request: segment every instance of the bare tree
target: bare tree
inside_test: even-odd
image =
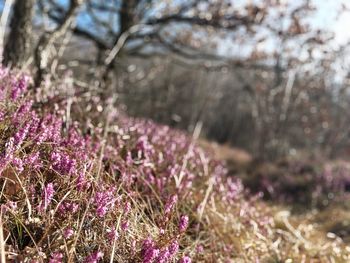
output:
[[[5,45],[4,50],[4,58],[3,63],[6,65],[21,68],[23,68],[32,54],[32,46],[33,26],[32,19],[33,21],[34,12],[35,0],[16,0],[13,7],[13,12],[10,25],[11,28],[8,39]]]
[[[85,14],[93,24],[87,28],[85,24],[78,23],[73,30],[74,33],[94,43],[99,51],[97,60],[106,66],[108,72],[113,68],[116,55],[110,57],[110,53],[117,46],[120,53],[136,56],[143,56],[151,49],[155,52],[166,52],[175,53],[189,59],[222,59],[207,51],[205,45],[209,45],[208,40],[201,43],[202,48],[193,45],[195,32],[201,32],[207,36],[202,39],[207,39],[214,35],[212,29],[224,32],[238,31],[239,29],[248,28],[263,21],[265,9],[254,5],[249,8],[248,12],[240,12],[227,0],[214,2],[206,0],[194,1],[166,1],[161,6],[161,1],[127,0],[101,1],[93,0],[86,0],[85,5]],[[47,5],[49,10],[48,15],[53,21],[60,23],[64,16],[65,11],[58,1],[48,1]],[[107,59],[108,63],[104,63],[106,56],[113,59]],[[123,39],[127,34],[127,39]]]

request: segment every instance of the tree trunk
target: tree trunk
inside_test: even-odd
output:
[[[35,0],[16,0],[13,7],[13,12],[10,25],[10,32],[6,43],[4,49],[4,58],[3,62],[5,65],[19,68],[23,68],[30,57],[32,53],[32,36],[33,34],[32,21],[34,14],[34,10]]]
[[[121,3],[121,9],[119,19],[120,30],[118,35],[117,36],[114,41],[113,47],[117,44],[121,36],[135,24],[135,11],[140,1],[138,0],[123,0]],[[109,64],[104,66],[106,66],[102,75],[102,78],[104,85],[107,85],[109,73],[111,72],[114,67],[114,58]]]

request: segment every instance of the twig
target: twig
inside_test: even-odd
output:
[[[5,252],[5,244],[3,232],[3,227],[2,214],[2,210],[1,208],[0,215],[0,257],[1,263],[6,263]]]
[[[133,34],[134,34],[139,31],[145,27],[146,26],[142,24],[138,24],[129,28],[128,30],[121,34],[117,42],[108,55],[104,62],[106,66],[109,66],[116,57],[125,44],[128,38]]]
[[[184,171],[187,166],[188,160],[190,155],[193,150],[194,146],[194,142],[198,139],[201,132],[202,127],[203,123],[201,122],[197,122],[192,136],[192,140],[184,157],[184,161],[183,161],[181,169],[178,178],[175,174],[174,176],[175,182],[177,188],[179,187],[184,176]]]

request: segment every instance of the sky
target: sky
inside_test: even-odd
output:
[[[311,22],[315,27],[335,32],[335,44],[343,44],[350,41],[350,0],[311,0],[316,7],[317,11],[311,21]],[[338,14],[342,4],[344,4],[349,7],[349,11],[345,12],[341,15]],[[243,3],[250,0],[233,0],[236,4],[240,2]],[[87,22],[86,18],[82,15],[78,20]],[[284,0],[289,1],[297,3],[299,0]],[[68,0],[58,0],[63,3]],[[109,21],[117,24],[117,21]],[[116,25],[117,29],[118,25]],[[173,1],[179,1],[175,0]]]
[[[350,0],[311,0],[318,10],[311,22],[317,28],[328,29],[326,30],[334,31],[335,35],[335,44],[343,44],[350,40]],[[346,12],[341,15],[340,16],[338,12],[342,3],[349,7],[349,11]],[[82,15],[79,19],[80,21],[83,20],[88,23],[89,21]],[[4,0],[0,0],[0,11],[3,6]],[[69,1],[66,0],[59,0],[63,5]],[[252,1],[250,0],[239,0],[238,2],[244,3],[246,1]],[[286,1],[298,2],[298,0],[283,0]],[[115,23],[117,21],[112,21]]]
[[[335,35],[335,39],[338,44],[344,44],[350,40],[350,9],[341,15],[339,15],[338,11],[342,3],[346,5],[346,6],[350,8],[350,0],[313,0],[314,5],[318,8],[318,11],[313,22],[316,27],[318,27],[329,30],[334,31]]]

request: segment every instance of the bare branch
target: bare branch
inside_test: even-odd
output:
[[[69,29],[72,25],[76,15],[77,10],[83,2],[83,0],[70,0],[70,6],[61,24],[55,29],[50,32],[44,33],[39,40],[35,52],[35,62],[38,70],[35,82],[36,82],[36,85],[40,84],[44,75],[48,69],[52,54],[52,50],[54,42],[65,34]]]

